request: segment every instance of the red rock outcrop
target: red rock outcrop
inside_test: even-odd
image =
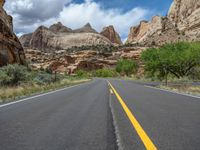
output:
[[[113,26],[111,25],[112,26],[105,27],[102,29],[104,30],[99,33],[109,39],[112,43],[116,44],[121,45],[123,44],[119,35],[115,30]]]
[[[5,1],[6,0],[0,0],[0,66],[3,66],[9,64],[16,63],[25,64],[25,56],[24,51],[17,37],[14,33],[13,31],[12,18],[11,16],[7,15],[6,11],[3,8]]]
[[[75,71],[80,69],[83,70],[90,71],[103,68],[113,68],[116,66],[117,62],[120,58],[138,60],[136,61],[140,62],[140,58],[139,60],[141,53],[148,47],[125,47],[127,48],[122,48],[117,51],[113,52],[109,55],[104,55],[96,51],[92,50],[87,50],[68,53],[65,50],[57,51],[54,53],[48,53],[42,52],[38,50],[32,50],[30,49],[26,50],[26,56],[30,61],[30,67],[31,65],[33,69],[44,69],[49,68],[54,71],[56,71],[62,73],[66,73],[71,74],[75,73]]]

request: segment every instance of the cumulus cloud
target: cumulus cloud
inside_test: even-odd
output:
[[[10,0],[5,2],[5,9],[6,9],[8,13],[12,15],[14,19],[14,23],[15,31],[18,32],[29,32],[39,25],[44,24],[42,23],[47,24],[52,20],[59,17],[60,12],[62,11],[66,4],[67,4],[72,0]]]
[[[58,21],[60,21],[65,25],[71,28],[78,28],[82,26],[88,22],[90,22],[93,27],[99,32],[104,26],[113,25],[122,37],[126,38],[127,35],[131,26],[138,24],[140,20],[147,19],[152,13],[148,10],[140,7],[136,7],[131,10],[124,12],[120,9],[104,9],[100,3],[95,2],[92,0],[85,0],[85,2],[79,4],[71,2],[71,0],[17,0],[12,0],[6,5],[6,9],[14,16],[14,24],[17,32],[28,32],[32,31],[40,25],[42,24],[48,26]]]
[[[133,9],[129,11],[124,13],[122,10],[118,9],[103,9],[100,4],[90,0],[86,0],[85,3],[79,4],[73,4],[73,3],[64,8],[62,12],[60,14],[59,20],[64,23],[64,24],[73,28],[77,28],[83,25],[88,22],[90,22],[94,28],[100,31],[104,26],[113,25],[120,34],[122,36],[124,36],[128,34],[129,29],[132,25],[136,25],[141,19],[145,19],[149,14],[149,11],[145,9],[139,7],[133,8]]]

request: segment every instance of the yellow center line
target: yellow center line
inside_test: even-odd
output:
[[[117,98],[122,106],[125,112],[129,119],[136,131],[143,143],[147,150],[157,150],[156,146],[153,143],[144,130],[137,120],[132,113],[128,107],[118,93],[115,89],[108,80],[108,83],[112,90],[115,94]]]

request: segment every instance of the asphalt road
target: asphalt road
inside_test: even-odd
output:
[[[17,103],[5,105],[0,105],[0,150],[115,150],[119,149],[130,150],[156,149],[165,150],[200,150],[200,99],[193,97],[178,94],[159,90],[147,87],[144,85],[128,81],[109,79],[110,87],[105,79],[94,79],[93,81],[70,88],[61,90],[51,93],[31,98]]]

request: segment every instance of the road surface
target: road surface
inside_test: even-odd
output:
[[[87,83],[30,98],[14,103],[4,105],[0,105],[0,150],[116,150],[120,149],[129,150],[152,150],[156,149],[165,150],[200,150],[200,99],[198,98],[178,94],[151,88],[144,85],[135,83],[131,81],[127,81],[111,79],[95,79]]]

